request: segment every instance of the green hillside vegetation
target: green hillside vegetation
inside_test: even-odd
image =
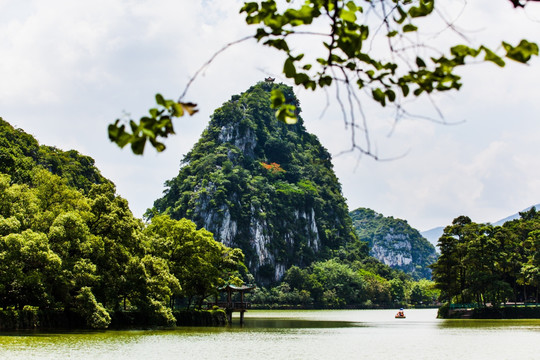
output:
[[[0,117],[0,171],[10,175],[12,182],[20,184],[30,183],[34,171],[38,168],[43,168],[63,178],[69,186],[88,192],[93,184],[111,183],[101,175],[99,171],[94,165],[94,160],[90,157],[82,155],[75,150],[65,151],[49,146],[40,145],[34,137],[20,129],[16,129]]]
[[[276,119],[275,110],[271,108],[271,91],[278,89],[283,92],[287,103],[295,104],[300,112],[299,104],[290,87],[284,85],[261,82],[239,95],[235,95],[215,111],[207,128],[191,151],[184,158],[178,175],[165,183],[166,189],[163,197],[154,203],[154,209],[147,214],[151,217],[154,213],[169,214],[173,219],[187,218],[215,234],[216,238],[230,246],[239,247],[245,254],[248,267],[258,280],[265,282],[279,280],[285,269],[293,265],[306,266],[314,261],[330,257],[330,251],[346,244],[357,242],[340,185],[333,171],[330,154],[322,147],[317,138],[305,131],[301,117],[296,125],[286,125]]]
[[[213,239],[212,234],[185,219],[173,220],[166,216],[156,216],[148,225],[133,217],[126,200],[116,195],[114,185],[99,174],[91,158],[77,154],[39,145],[34,138],[2,121],[2,163],[0,167],[0,310],[0,328],[6,328],[10,319],[33,318],[26,326],[107,328],[110,324],[157,325],[175,325],[174,302],[183,299],[189,306],[202,305],[203,299],[216,292],[216,287],[227,281],[240,281],[238,271],[246,272],[242,264],[243,256],[240,250],[229,248]],[[12,327],[21,325],[16,320]]]
[[[436,305],[439,292],[434,286],[433,282],[427,279],[413,280],[411,276],[399,270],[393,269],[372,257],[357,257],[358,253],[351,249],[342,249],[335,252],[335,256],[328,260],[318,261],[305,268],[293,266],[288,269],[282,282],[272,287],[264,287],[258,288],[248,296],[255,306],[263,308],[392,308],[408,306],[419,307]]]
[[[433,278],[441,292],[441,300],[451,304],[471,304],[477,307],[499,307],[508,302],[539,302],[540,278],[540,213],[534,208],[521,214],[521,218],[507,222],[501,226],[474,223],[466,216],[460,216],[444,229],[444,234],[439,238],[440,257],[433,267]]]
[[[410,274],[417,279],[423,278],[430,279],[432,274],[429,266],[436,260],[437,256],[435,249],[417,230],[413,228],[404,220],[385,216],[367,208],[358,208],[350,213],[355,230],[360,240],[369,243],[370,254],[394,268],[402,270]]]

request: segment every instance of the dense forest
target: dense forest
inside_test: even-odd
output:
[[[481,307],[492,306],[496,307],[508,302],[538,302],[540,285],[540,213],[533,207],[528,211],[520,213],[521,218],[507,222],[500,226],[474,223],[468,216],[461,216],[453,220],[452,225],[446,227],[438,243],[441,254],[437,262],[432,265],[434,282],[441,293],[441,300],[449,303],[474,304]]]
[[[194,223],[185,219],[173,220],[166,216],[155,216],[148,225],[133,217],[126,200],[116,195],[114,185],[100,175],[91,158],[80,155],[76,151],[64,152],[57,149],[39,145],[34,138],[0,119],[0,308],[5,316],[31,312],[39,313],[42,326],[82,326],[105,328],[118,319],[123,323],[133,323],[151,325],[170,325],[176,322],[174,311],[176,299],[184,299],[186,306],[201,305],[203,299],[216,292],[216,287],[228,281],[239,282],[240,271],[245,272],[242,252],[215,241],[211,233],[203,229],[197,229]]]

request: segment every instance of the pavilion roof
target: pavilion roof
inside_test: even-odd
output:
[[[257,287],[256,286],[251,284],[247,284],[240,286],[238,286],[230,284],[227,284],[223,286],[218,288],[219,291],[234,291],[239,292],[248,291],[253,289]]]

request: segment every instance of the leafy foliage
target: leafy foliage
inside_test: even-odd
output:
[[[39,145],[36,139],[22,130],[13,128],[9,123],[0,118],[0,172],[10,174],[11,180],[16,183],[28,183],[31,179],[34,172],[39,168],[43,168],[48,170],[53,174],[58,175],[67,180],[68,185],[82,190],[86,192],[90,190],[92,184],[100,184],[108,182],[94,165],[94,160],[90,157],[82,155],[75,150],[65,151],[60,150],[54,147]]]
[[[415,281],[401,271],[392,269],[371,257],[350,257],[344,260],[341,255],[351,253],[346,251],[338,251],[332,259],[316,262],[305,268],[293,266],[288,269],[282,282],[274,287],[266,288],[258,288],[248,297],[256,306],[267,307],[336,308],[352,307],[369,308],[394,308],[410,304],[415,306],[432,305],[436,303],[439,292],[434,287],[434,283],[426,279]]]
[[[501,226],[474,223],[467,216],[460,216],[447,226],[439,240],[441,255],[433,267],[433,278],[441,292],[441,299],[448,302],[459,303],[475,303],[485,306],[489,304],[497,306],[508,301],[539,301],[538,295],[540,287],[540,214],[534,207],[530,210],[520,214],[522,218],[508,222]]]
[[[196,229],[194,224],[186,219],[179,221],[156,217],[155,222],[147,225],[133,217],[126,200],[116,195],[114,184],[100,176],[91,159],[73,152],[65,152],[52,148],[40,146],[34,138],[2,121],[1,126],[5,165],[0,170],[0,310],[20,310],[29,306],[45,311],[77,314],[89,328],[108,328],[116,314],[125,311],[137,312],[147,325],[174,325],[176,320],[173,314],[174,300],[186,296],[197,298],[200,304],[216,286],[245,268],[242,263],[243,255],[239,249],[231,249],[215,241],[209,232]],[[40,164],[54,163],[57,167],[44,169]],[[65,160],[65,154],[71,154],[72,163]],[[27,167],[11,171],[21,164]],[[96,178],[100,182],[91,184]]]
[[[156,94],[155,98],[158,107],[149,109],[149,116],[141,117],[138,124],[133,120],[129,119],[129,125],[131,129],[131,133],[126,130],[126,125],[118,118],[114,124],[110,124],[108,128],[109,139],[122,148],[128,144],[131,144],[131,148],[134,154],[141,155],[144,151],[147,139],[158,152],[165,150],[165,145],[157,139],[161,137],[165,138],[174,133],[174,129],[172,121],[173,117],[182,117],[185,113],[192,115],[197,112],[196,104],[170,100],[165,98],[160,94]]]
[[[360,89],[382,106],[394,103],[402,113],[401,101],[407,98],[460,89],[463,81],[456,71],[477,57],[501,67],[505,66],[505,59],[526,63],[540,52],[537,44],[522,39],[516,46],[503,41],[497,51],[483,45],[473,47],[463,44],[454,44],[448,49],[433,49],[419,41],[419,24],[422,20],[442,16],[435,4],[435,0],[307,0],[296,2],[290,1],[261,0],[245,2],[239,11],[245,15],[246,24],[256,26],[254,35],[231,43],[216,53],[191,79],[180,99],[182,99],[193,80],[216,56],[229,46],[253,37],[263,45],[274,48],[285,55],[282,73],[297,85],[314,90],[331,86],[344,86],[351,102],[359,102]],[[161,108],[149,110],[151,117],[141,117],[139,124],[130,119],[131,134],[117,121],[109,126],[109,138],[122,147],[131,142],[133,153],[142,154],[147,139],[160,152],[166,147],[156,139],[174,134],[171,118],[183,116],[185,110],[191,113],[194,109],[194,104],[165,100],[158,94],[156,99]],[[273,89],[271,96],[272,106],[275,110],[277,119],[289,125],[297,122],[296,104],[287,103],[285,94],[279,89]],[[311,42],[299,42],[292,39],[301,36],[310,36],[317,39],[316,50]],[[530,0],[509,0],[514,7],[524,7]],[[371,149],[358,146],[353,139],[353,147],[373,156]],[[352,116],[346,122],[354,126],[357,120]],[[375,52],[374,45],[385,50]],[[309,43],[309,48],[302,49],[303,43]],[[455,31],[454,25],[448,24],[447,28]],[[426,55],[419,56],[419,49]]]
[[[516,47],[503,41],[504,54],[497,55],[494,51],[483,45],[475,49],[461,44],[452,46],[448,55],[424,59],[415,55],[415,66],[398,61],[410,58],[411,48],[415,49],[421,45],[408,47],[403,45],[406,41],[415,44],[408,36],[419,29],[415,24],[419,19],[432,16],[435,11],[435,0],[412,1],[408,0],[359,1],[343,0],[332,1],[324,0],[307,0],[296,5],[289,1],[286,7],[279,6],[275,0],[245,3],[241,10],[246,16],[246,23],[257,26],[255,38],[264,45],[272,47],[286,55],[283,70],[284,75],[305,88],[314,90],[328,86],[335,82],[345,83],[351,88],[354,83],[358,89],[369,89],[373,100],[385,106],[402,98],[451,90],[459,90],[462,85],[460,76],[455,73],[456,68],[467,64],[466,58],[475,58],[484,53],[484,61],[490,61],[501,67],[505,65],[503,57],[522,63],[528,62],[533,55],[538,55],[538,46],[523,39]],[[323,39],[324,56],[308,59],[295,47],[288,45],[293,35],[320,35]],[[381,43],[387,42],[388,54],[376,58],[371,50],[373,38]],[[310,27],[317,21],[326,21],[328,31],[321,33],[310,32]],[[369,15],[374,13],[378,14],[383,23],[376,31],[370,26]],[[386,32],[386,39],[375,37],[382,32]]]

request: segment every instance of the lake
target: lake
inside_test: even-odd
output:
[[[406,310],[407,319],[394,319],[395,310],[256,311],[247,311],[245,324],[240,326],[236,317],[232,326],[215,328],[201,327],[180,328],[172,330],[101,331],[76,332],[24,332],[0,333],[0,359],[85,359],[142,360],[165,359],[246,359],[255,360],[278,359],[446,359],[540,359],[540,320],[446,320],[436,319],[436,309]]]

